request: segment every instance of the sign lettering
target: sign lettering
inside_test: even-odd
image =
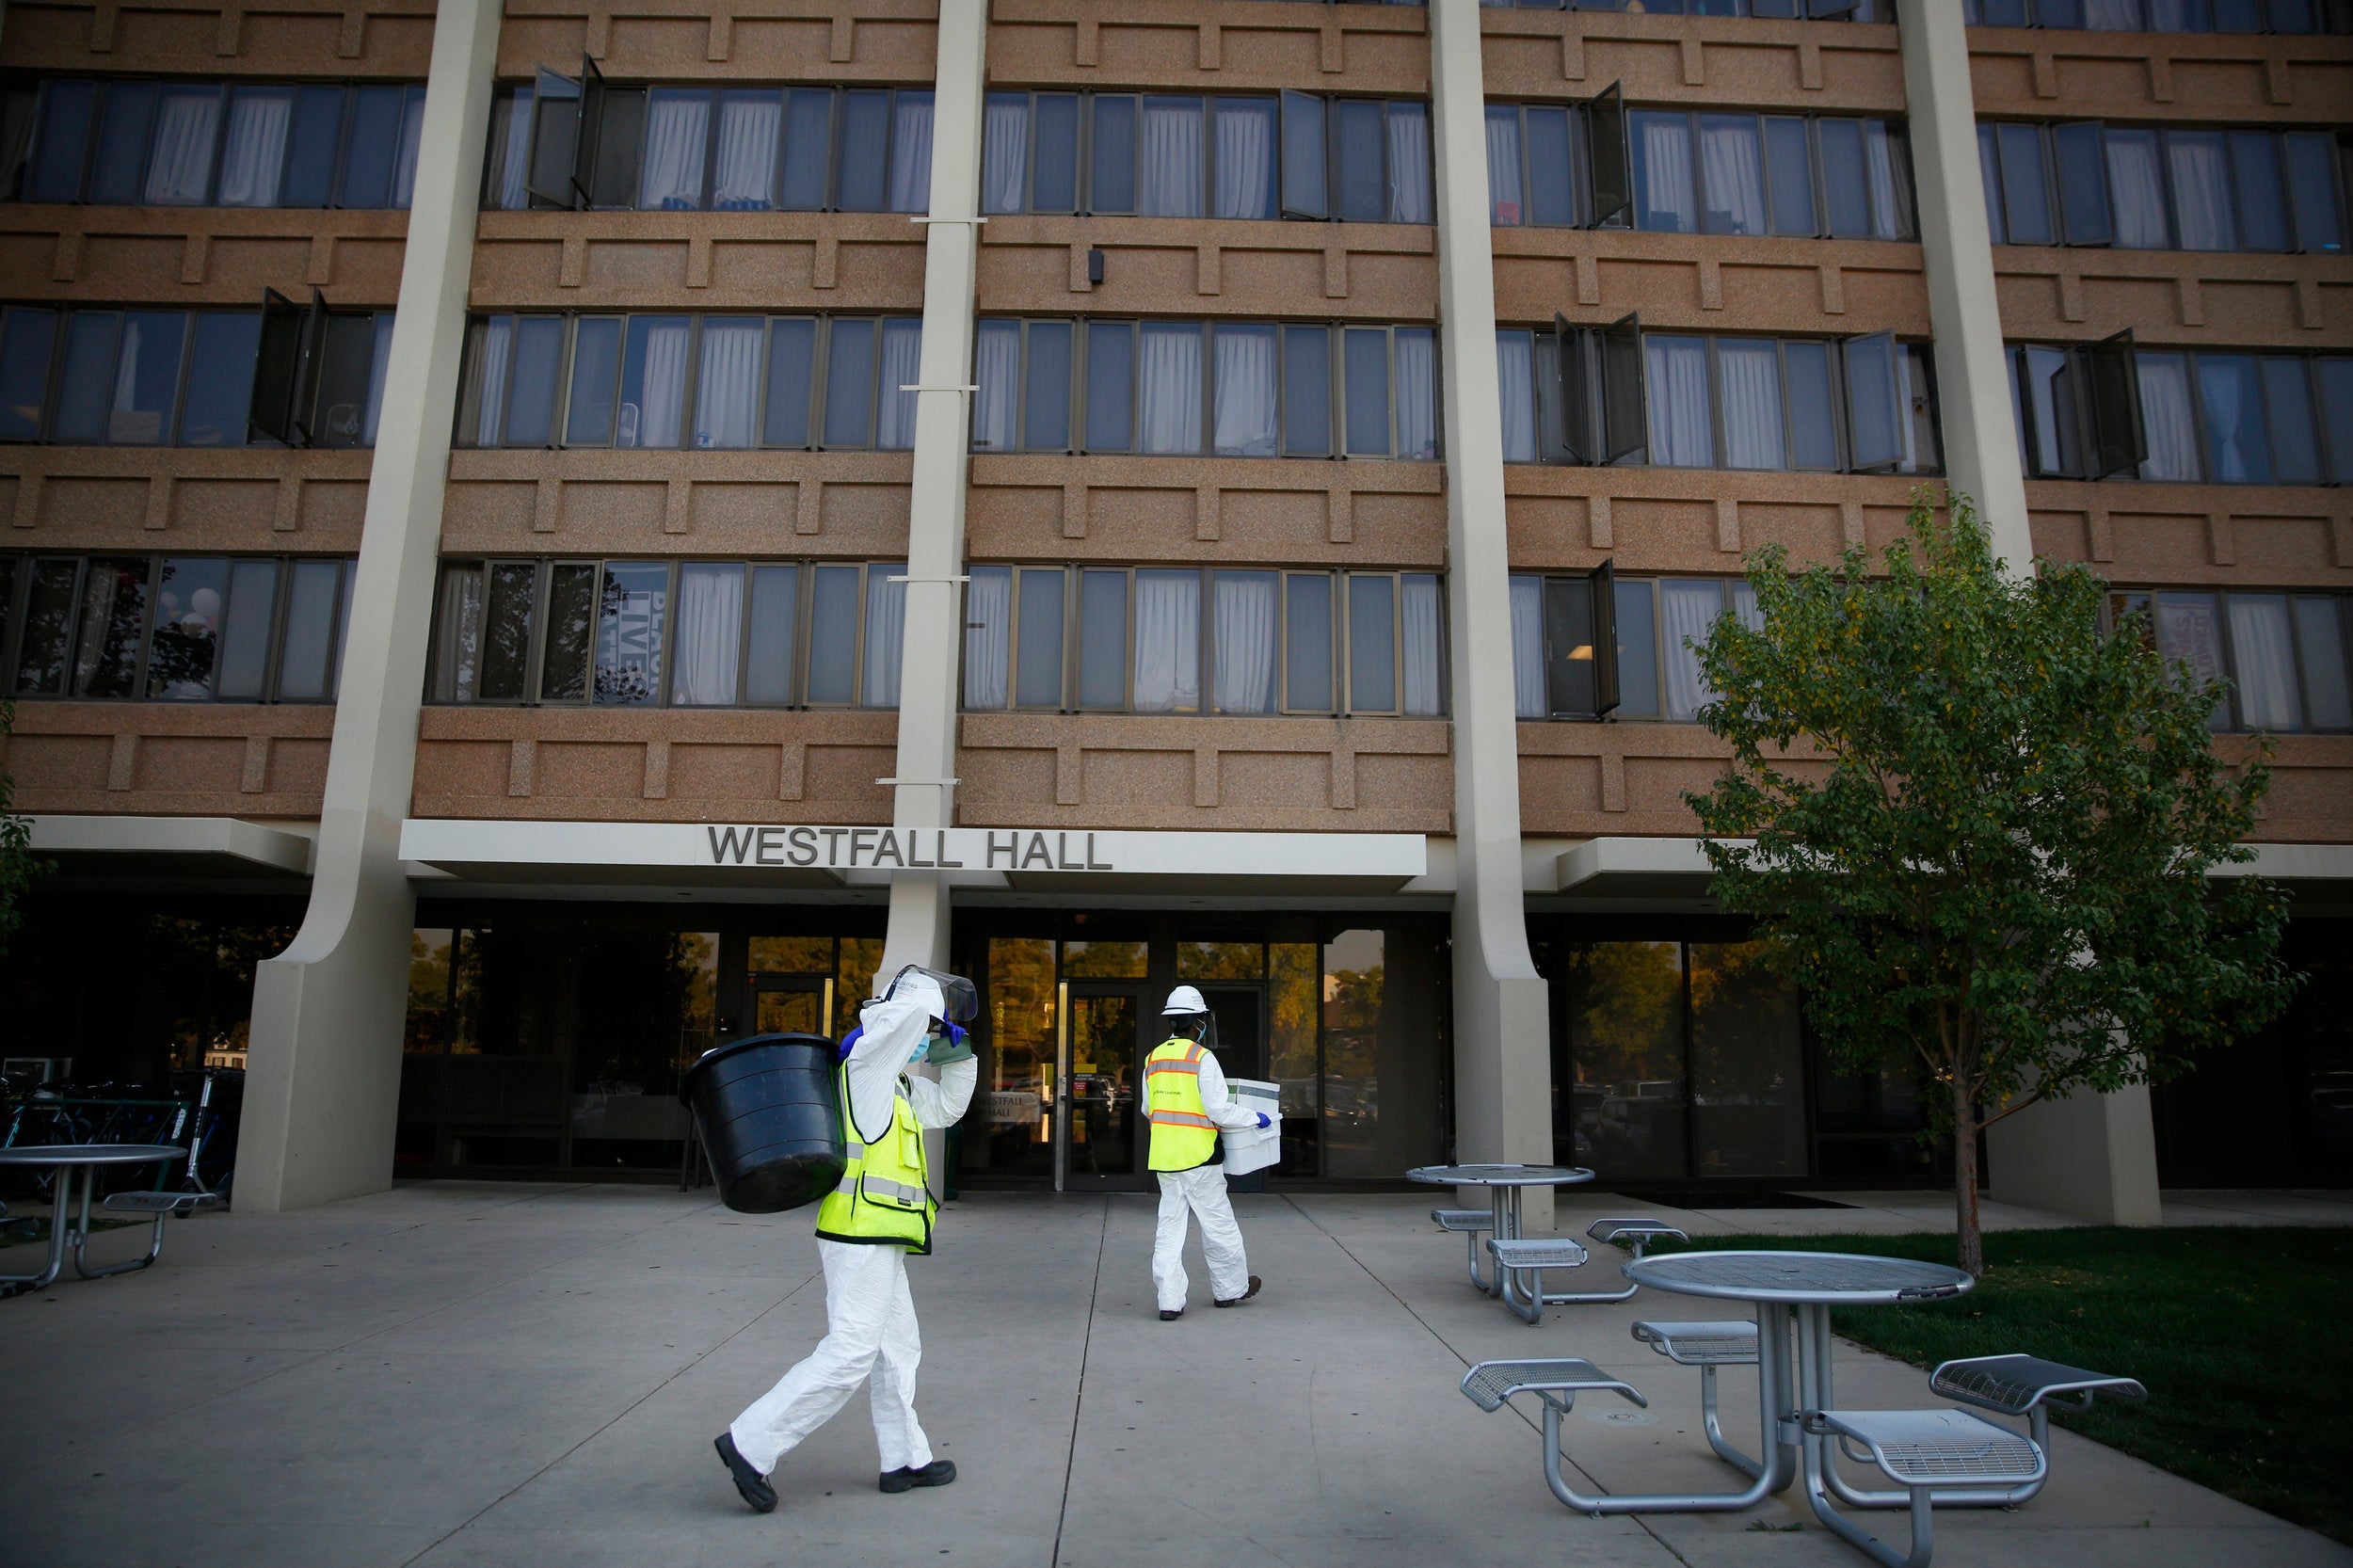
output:
[[[704,825],[710,864],[714,866],[790,868],[840,872],[855,870],[988,870],[1001,872],[1107,872],[1120,870],[1114,851],[1117,834],[1080,830],[856,827],[749,824]]]

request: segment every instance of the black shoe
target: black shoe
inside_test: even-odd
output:
[[[1214,1301],[1213,1305],[1219,1308],[1225,1308],[1238,1305],[1257,1294],[1261,1288],[1260,1276],[1251,1275],[1248,1279],[1248,1287],[1240,1297]]]
[[[1160,1320],[1164,1321],[1176,1320],[1181,1317],[1183,1308],[1174,1310],[1162,1309],[1159,1312]]]
[[[879,1490],[887,1494],[903,1493],[912,1488],[942,1486],[953,1482],[958,1475],[952,1461],[936,1460],[921,1468],[907,1467],[881,1474],[878,1480]]]
[[[742,1456],[732,1439],[731,1432],[723,1432],[713,1444],[745,1503],[757,1512],[764,1514],[773,1512],[777,1506],[777,1496],[764,1476]]]

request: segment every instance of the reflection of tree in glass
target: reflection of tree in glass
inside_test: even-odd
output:
[[[654,656],[652,638],[658,610],[648,616],[642,593],[632,593],[615,571],[608,569],[601,586],[600,649],[595,674],[595,699],[601,703],[631,704],[651,701],[654,696],[652,674]]]
[[[1571,950],[1565,976],[1568,986],[1573,1057],[1577,1082],[1630,1093],[1642,1080],[1679,1080],[1682,1076],[1682,981],[1679,946],[1672,942],[1598,943]]]
[[[409,1052],[440,1052],[447,1048],[450,979],[454,932],[444,929],[420,929],[412,931],[405,1048]]]
[[[593,930],[575,937],[581,985],[574,1076],[577,1083],[595,1092],[664,1095],[675,1093],[677,1067],[697,1026],[696,992],[711,952],[711,937],[696,934],[659,931]],[[700,1028],[709,1031],[708,992],[701,1007]]]
[[[209,694],[217,646],[217,627],[222,605],[226,564],[217,560],[167,560],[163,563],[159,583],[155,623],[150,637],[148,691],[168,697],[200,697]]]
[[[881,937],[842,937],[840,941],[836,984],[837,998],[834,1033],[845,1033],[857,1017],[859,1005],[872,996],[876,973],[881,962],[884,944]]]
[[[1065,942],[1063,962],[1063,974],[1067,978],[1144,978],[1148,972],[1147,948],[1144,942],[1088,940]]]
[[[1257,980],[1265,974],[1264,949],[1257,941],[1182,941],[1177,946],[1178,975],[1181,980]]]

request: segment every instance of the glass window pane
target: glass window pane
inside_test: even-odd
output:
[[[1779,351],[1774,342],[1725,340],[1717,344],[1725,442],[1725,466],[1732,469],[1780,469],[1786,466]]]
[[[71,695],[95,698],[127,697],[135,695],[135,676],[147,613],[150,564],[146,557],[91,558],[82,584],[81,606]]]
[[[649,91],[635,206],[642,210],[693,211],[701,207],[712,104],[710,89],[654,88]]]
[[[1135,573],[1135,616],[1133,709],[1144,712],[1195,712],[1200,709],[1200,573],[1191,570],[1140,570]]]
[[[1444,625],[1439,581],[1434,575],[1409,573],[1401,577],[1402,633],[1402,712],[1409,716],[1437,716],[1445,712],[1444,657]]]
[[[783,100],[775,89],[721,91],[718,98],[718,121],[712,185],[712,206],[715,211],[764,211],[772,205],[782,124]]]
[[[1093,131],[1091,211],[1101,214],[1121,214],[1136,212],[1136,101],[1133,97],[1097,95],[1092,99],[1092,125]]]
[[[1331,451],[1331,418],[1329,329],[1319,327],[1288,327],[1283,329],[1283,451],[1293,456],[1327,456]]]
[[[158,444],[171,439],[170,421],[178,393],[187,316],[181,312],[129,312],[124,314],[114,386],[107,420],[106,441],[116,444]]]
[[[2242,728],[2251,730],[2294,731],[2304,727],[2296,676],[2296,654],[2286,599],[2281,596],[2231,594],[2227,600],[2236,698]]]
[[[424,88],[412,86],[404,91],[402,106],[402,126],[396,151],[389,206],[406,210],[410,205],[421,142],[424,114]]]
[[[622,326],[619,318],[582,318],[576,324],[566,440],[573,445],[604,445],[615,440]]]
[[[1910,168],[1906,135],[1901,126],[1876,120],[1864,121],[1864,139],[1872,211],[1872,236],[1882,240],[1909,239],[1914,236]]]
[[[1030,324],[1027,333],[1028,360],[1023,401],[1023,443],[1028,450],[1064,451],[1069,448],[1073,324],[1066,322],[1038,322]]]
[[[1128,574],[1114,570],[1086,570],[1081,574],[1080,637],[1079,670],[1079,705],[1088,709],[1118,709],[1127,705],[1127,657]]]
[[[761,348],[766,324],[760,318],[706,317],[702,323],[695,409],[695,446],[699,449],[737,449],[756,445],[759,434],[759,397]]]
[[[1142,102],[1139,136],[1139,165],[1136,209],[1140,216],[1193,217],[1203,215],[1203,101],[1199,98],[1147,96]]]
[[[2193,250],[2228,250],[2235,248],[2236,238],[2233,220],[2229,168],[2222,133],[2173,131],[2166,135],[2166,152],[2179,230],[2180,248]]]
[[[1390,449],[1387,333],[1377,328],[1348,328],[1343,336],[1347,453],[1352,456],[1386,456]]]
[[[2159,652],[2169,664],[2186,665],[2187,680],[2202,685],[2221,679],[2224,674],[2220,628],[2214,594],[2169,592],[2156,595],[2155,617]],[[2209,726],[2217,730],[2229,728],[2229,704],[2226,698],[2217,703]]]
[[[1337,712],[1334,696],[1333,578],[1325,573],[1291,573],[1285,576],[1285,706],[1293,712]]]
[[[150,643],[146,691],[150,699],[203,700],[212,695],[229,583],[229,562],[220,558],[165,559],[156,584],[156,614]]]
[[[2008,238],[2002,216],[2003,202],[2000,177],[1998,140],[1995,126],[1989,124],[1977,126],[1981,177],[1991,244],[2007,244]]]
[[[2313,361],[2321,391],[2321,402],[2334,480],[2341,484],[2353,483],[2353,359],[2330,358]]]
[[[2107,178],[2114,218],[2114,244],[2121,248],[2170,248],[2171,233],[2165,197],[2163,168],[2156,132],[2149,130],[2122,130],[2109,126],[2103,135]]]
[[[252,312],[221,312],[198,314],[178,436],[180,445],[244,445],[259,339],[260,316]]]
[[[1706,232],[1712,233],[1753,235],[1768,232],[1759,120],[1752,115],[1702,114],[1698,122]]]
[[[1529,106],[1524,109],[1528,160],[1527,220],[1538,225],[1571,226],[1577,222],[1577,195],[1569,113],[1566,109]]]
[[[1533,462],[1537,457],[1532,334],[1525,330],[1498,329],[1497,335],[1500,444],[1504,462]]]
[[[401,147],[405,104],[404,90],[396,87],[366,87],[356,89],[338,201],[345,208],[379,208],[388,206]]]
[[[1139,374],[1139,450],[1148,454],[1195,454],[1202,450],[1201,369],[1202,326],[1193,323],[1148,322],[1142,325]],[[1265,408],[1270,440],[1273,415],[1272,344],[1267,344]],[[1248,390],[1241,377],[1245,365],[1236,364],[1238,398]],[[1233,405],[1237,420],[1248,411],[1246,400]]]
[[[1800,998],[1796,985],[1769,964],[1762,942],[1689,944],[1692,1169],[1700,1175],[1742,1176],[1804,1175],[1809,1141]]]
[[[1812,169],[1804,120],[1775,116],[1764,120],[1765,152],[1769,188],[1771,232],[1784,235],[1811,236],[1817,232]]]
[[[504,436],[505,444],[539,446],[552,444],[554,399],[561,369],[564,323],[558,317],[524,317],[517,321],[515,355]],[[375,334],[371,321],[366,337],[372,354]],[[333,407],[336,399],[330,394],[321,399]],[[330,412],[328,427],[336,428],[336,420]]]
[[[154,138],[143,189],[143,200],[150,204],[201,204],[209,194],[222,104],[220,89],[214,87],[165,86],[159,96]]]
[[[270,207],[279,205],[296,103],[291,88],[239,87],[231,101],[216,203],[228,207]]]
[[[1689,116],[1681,112],[1636,111],[1629,114],[1638,229],[1689,233],[1697,229]]]
[[[902,564],[869,565],[866,574],[866,611],[863,635],[863,662],[859,703],[868,708],[896,707],[899,699],[904,658],[905,583]]]
[[[2322,729],[2353,728],[2353,685],[2349,685],[2343,603],[2335,598],[2297,597],[2294,601],[2297,638],[2304,682],[2307,716],[2312,728]]]
[[[870,444],[874,380],[873,361],[877,324],[872,319],[834,319],[829,328],[824,444],[830,447],[861,447]]]
[[[914,443],[919,394],[907,389],[920,382],[921,319],[918,318],[888,318],[882,323],[875,447],[886,450],[909,450]]]
[[[1832,390],[1829,344],[1795,339],[1783,344],[1787,378],[1787,406],[1792,468],[1828,470],[1838,466],[1834,423],[1835,403]]]
[[[2345,248],[2344,222],[2338,195],[2335,137],[2326,133],[2289,133],[2282,138],[2289,187],[2293,203],[2297,248],[2307,252],[2341,252]]]
[[[2252,356],[2202,354],[2196,359],[2199,396],[2203,408],[2206,438],[2207,475],[2211,482],[2265,484],[2272,482],[2262,395],[2255,361]]]
[[[1009,567],[968,566],[968,581],[965,589],[962,705],[967,710],[998,710],[1006,706],[1011,682],[1013,572]]]
[[[741,563],[686,562],[680,568],[677,629],[671,658],[671,702],[682,706],[729,706],[737,701],[739,659],[742,642],[745,569]]]
[[[535,89],[527,85],[505,89],[494,99],[488,135],[489,149],[485,186],[485,206],[497,210],[522,210],[531,205],[529,188]],[[331,137],[328,154],[330,170],[322,176],[319,204],[324,205],[331,197]],[[307,155],[299,144],[310,139],[298,133],[297,169]],[[309,113],[307,96],[304,113]]]
[[[1348,578],[1349,708],[1353,712],[1385,712],[1397,711],[1395,599],[1395,579],[1385,574],[1350,574]]]
[[[1016,449],[1016,424],[1019,408],[1021,321],[1014,320],[981,320],[975,328],[975,365],[971,442],[974,451],[1007,452]]]
[[[1322,97],[1289,90],[1281,97],[1281,210],[1289,216],[1320,219],[1330,216],[1327,166],[1326,104]]]
[[[2073,475],[2083,472],[2073,363],[2064,350],[2030,345],[2023,351],[2026,386],[2025,408],[2032,439],[2030,469],[2038,474]]]
[[[1651,464],[1661,466],[1709,467],[1715,462],[1705,339],[1648,334],[1643,340],[1646,353]]]
[[[798,599],[798,568],[791,565],[762,565],[752,568],[750,624],[745,659],[744,700],[749,703],[780,704],[792,701]]]
[[[1030,96],[1022,92],[991,92],[984,100],[982,183],[982,211],[987,215],[1025,212],[1030,161]]]
[[[1659,940],[1581,944],[1569,948],[1566,981],[1569,1133],[1562,1155],[1632,1176],[1678,1178],[1688,1175],[1688,1100],[1685,1054],[1685,988],[1680,944]]]
[[[88,195],[93,204],[130,205],[142,200],[144,170],[152,138],[157,87],[154,83],[117,81],[106,85],[95,157],[89,173]],[[76,195],[91,91],[88,83],[50,83],[44,94],[41,146],[37,149],[30,200],[72,200]],[[57,127],[59,157],[70,149],[72,166],[56,169],[56,189],[45,195],[38,192],[50,174],[52,115],[72,115],[72,125]]]
[[[1514,575],[1508,579],[1516,717],[1523,719],[1544,719],[1548,712],[1545,680],[1544,584],[1539,577]]]
[[[1896,369],[1897,348],[1890,334],[1881,333],[1849,341],[1841,346],[1848,390],[1850,447],[1849,463],[1858,470],[1888,467],[1900,460],[1904,448],[1903,428]]]
[[[2102,126],[2094,121],[2052,126],[2052,148],[2057,175],[2064,238],[2071,244],[2104,243],[2112,237]]]
[[[1390,199],[1389,221],[1407,223],[1431,223],[1433,219],[1431,183],[1431,147],[1427,107],[1420,103],[1391,101],[1386,106],[1386,133]]]
[[[14,690],[24,695],[61,695],[65,690],[81,562],[74,558],[46,558],[32,563]]]
[[[1523,184],[1522,123],[1520,107],[1508,104],[1489,104],[1485,114],[1486,149],[1490,188],[1491,225],[1499,226],[1519,226],[1529,221]]]
[[[34,440],[40,437],[43,410],[47,402],[50,365],[56,331],[57,315],[54,311],[8,308],[0,322],[0,440]]]
[[[1223,218],[1271,219],[1278,216],[1276,122],[1276,100],[1257,98],[1243,99],[1221,98],[1214,101],[1216,194],[1215,216]]]
[[[1581,577],[1544,579],[1542,602],[1545,694],[1551,713],[1558,715],[1593,715],[1596,699],[1593,655],[1593,599],[1590,580]]]
[[[927,213],[929,204],[934,99],[932,92],[902,89],[893,94],[892,152],[888,210],[901,213]]]
[[[1347,220],[1384,222],[1388,215],[1387,184],[1385,172],[1383,112],[1380,103],[1349,99],[1333,104],[1334,139],[1336,144],[1338,187],[1338,217]]]
[[[1219,571],[1214,574],[1213,617],[1215,703],[1219,713],[1268,713],[1277,710],[1276,631],[1277,627],[1277,574],[1271,571]]]
[[[1941,453],[1934,398],[1931,352],[1929,344],[1898,344],[1897,368],[1900,377],[1900,411],[1903,418],[1904,451],[1896,472],[1910,473],[1934,472],[1941,470]]]
[[[1439,456],[1436,358],[1433,332],[1429,328],[1396,328],[1392,332],[1398,457],[1428,460]]]
[[[1089,322],[1086,333],[1087,356],[1085,445],[1093,452],[1124,451],[1131,449],[1134,363],[1134,325],[1128,323]]]
[[[1702,675],[1696,645],[1704,644],[1723,609],[1722,584],[1713,580],[1666,580],[1659,582],[1659,616],[1663,661],[1661,687],[1661,715],[1669,721],[1694,722],[1700,707],[1714,697]]]
[[[94,82],[64,80],[42,84],[30,170],[25,183],[24,199],[27,202],[60,203],[74,201],[81,195],[85,160],[89,139],[92,112],[97,94]],[[135,146],[144,153],[144,136]]]
[[[2283,251],[2291,248],[2286,200],[2281,180],[2277,138],[2269,132],[2234,132],[2230,135],[2231,166],[2235,184],[2240,248],[2251,251]]]
[[[664,656],[669,568],[663,562],[623,563],[606,564],[599,606],[595,695],[599,704],[653,706],[662,689],[662,663]]]
[[[2315,484],[2323,479],[2323,467],[2312,413],[2311,395],[2306,377],[2306,360],[2300,357],[2265,357],[2261,364],[2267,424],[2269,427],[2274,482],[2281,484]]]
[[[1817,122],[1822,188],[1829,234],[1841,237],[1869,237],[1872,232],[1867,197],[1869,180],[1868,162],[1864,152],[1861,122],[1845,120],[1824,120]],[[2017,193],[2011,188],[2007,141],[2003,142],[2005,192],[2010,199],[2009,232],[2011,243],[2025,242],[2015,219]],[[2039,162],[2033,171],[2032,200],[2041,202],[2042,190]],[[2048,242],[2047,217],[2037,232]],[[2026,128],[2030,139],[2037,134]]]
[[[1614,583],[1617,664],[1620,699],[1616,713],[1620,718],[1654,718],[1658,716],[1658,679],[1653,583],[1620,579]]]
[[[1064,666],[1064,571],[1058,568],[1024,568],[1019,571],[1018,663],[1015,701],[1024,708],[1059,708],[1063,704]]]
[[[763,439],[769,445],[796,447],[808,445],[814,367],[815,321],[805,318],[783,318],[771,321],[763,431]]]
[[[823,88],[792,88],[787,92],[782,175],[777,205],[784,210],[811,211],[823,208],[826,202],[834,94]]]
[[[88,442],[104,440],[113,390],[117,342],[121,319],[113,312],[75,311],[68,318],[64,365],[52,433],[55,440]]]
[[[807,701],[811,703],[846,705],[853,699],[856,664],[856,639],[859,610],[860,569],[853,566],[820,565],[814,568]]]
[[[624,347],[616,441],[621,447],[678,448],[683,432],[683,402],[690,335],[689,317],[629,317]]]
[[[2001,160],[2008,242],[2013,244],[2050,244],[2055,238],[2040,127],[2004,123],[1995,128]],[[1833,192],[1833,207],[1839,202],[1839,181],[1829,174],[1828,144],[1825,140],[1826,185]],[[1833,232],[1855,232],[1833,225]]]
[[[889,92],[852,89],[841,94],[836,205],[841,211],[884,211],[888,189],[889,165],[887,152],[891,116]]]
[[[2143,426],[2148,456],[2139,472],[2143,479],[2195,483],[2201,476],[2201,470],[2187,358],[2183,354],[2137,354]]]
[[[503,562],[489,565],[480,652],[480,672],[475,694],[482,700],[515,701],[525,696],[537,569],[529,562]],[[280,680],[280,696],[300,700],[323,699],[327,690],[327,663],[337,583],[330,570],[319,570],[320,563],[300,563],[296,566],[290,596],[285,648]]]
[[[1037,94],[1033,100],[1035,144],[1032,172],[1031,211],[1069,214],[1078,208],[1078,100],[1074,94]]]
[[[441,702],[472,702],[476,695],[481,634],[483,571],[477,563],[445,564],[441,570],[431,652],[431,700]]]
[[[221,700],[259,700],[264,694],[268,657],[276,606],[280,563],[267,560],[241,560],[229,563],[227,600],[221,624],[218,668],[214,694]]]

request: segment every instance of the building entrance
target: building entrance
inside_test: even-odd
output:
[[[1056,1077],[1062,1090],[1054,1122],[1056,1168],[1060,1186],[1065,1191],[1135,1191],[1144,1187],[1146,1137],[1140,1100],[1146,1012],[1143,986],[1112,986],[1101,982],[1065,982],[1064,1061]]]

